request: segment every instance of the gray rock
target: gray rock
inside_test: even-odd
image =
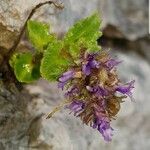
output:
[[[71,115],[65,109],[57,113],[54,117],[49,120],[45,120],[45,115],[63,100],[63,93],[57,89],[56,83],[49,84],[45,81],[41,80],[36,84],[26,86],[31,95],[35,95],[32,99],[27,97],[28,94],[8,90],[5,86],[0,84],[0,129],[1,133],[0,138],[0,150],[52,150],[96,150],[103,149],[108,150],[112,149],[119,150],[142,150],[140,149],[149,150],[150,148],[150,137],[149,128],[150,118],[149,120],[150,111],[149,107],[150,103],[148,99],[150,95],[149,85],[150,81],[150,68],[148,63],[140,57],[134,54],[128,53],[130,54],[117,53],[117,56],[124,61],[119,70],[121,77],[125,82],[128,79],[136,79],[136,86],[134,94],[135,100],[137,102],[131,102],[129,99],[123,104],[117,120],[112,123],[115,130],[113,141],[108,144],[104,142],[100,134],[96,131],[87,126],[83,125],[80,120]],[[147,35],[148,31],[148,14],[147,10],[148,4],[148,0],[128,0],[124,1],[114,0],[75,0],[62,0],[65,6],[64,10],[60,11],[49,6],[45,6],[39,9],[34,16],[34,19],[38,19],[50,23],[53,31],[60,35],[65,33],[74,22],[90,14],[95,10],[97,10],[102,13],[104,34],[108,36],[123,38],[125,37],[130,40],[134,40]],[[1,52],[0,57],[0,61],[2,61],[4,52],[6,53],[9,48],[11,48],[31,9],[37,4],[44,1],[38,0],[0,0],[0,48]],[[145,54],[147,54],[150,45],[142,41],[143,49],[145,46]]]
[[[100,4],[102,9],[101,9],[103,17],[103,20],[106,25],[104,26],[109,25],[114,26],[122,35],[122,37],[125,37],[130,40],[135,40],[139,38],[143,37],[146,35],[148,35],[148,1],[146,0],[141,1],[139,0],[128,0],[124,1],[116,0],[102,0]],[[111,32],[109,35],[111,36]]]
[[[0,80],[0,133],[1,131],[0,138],[0,150],[20,150],[20,147],[26,147],[27,149],[29,139],[26,135],[31,122],[35,117],[27,111],[28,104],[31,99],[31,96],[25,91],[20,92],[15,86],[14,84],[9,85],[9,88],[8,85],[3,84],[1,78]]]
[[[43,20],[52,24],[53,30],[59,34],[65,33],[71,25],[78,20],[88,15],[97,10],[102,14],[103,22],[103,28],[107,29],[106,35],[113,37],[119,37],[123,38],[124,37],[128,39],[133,40],[146,36],[148,33],[148,1],[146,0],[140,1],[142,0],[128,0],[124,1],[116,0],[92,0],[94,1],[88,0],[63,0],[64,6],[65,6],[64,10],[60,11],[56,10],[53,6],[53,9],[50,9],[50,6],[45,6],[38,10],[35,14],[34,18],[38,19]],[[0,38],[0,46],[4,48],[8,49],[12,46],[14,41],[25,21],[29,13],[34,6],[40,2],[43,2],[47,0],[35,0],[37,1],[31,0],[0,0],[0,29],[1,33]],[[114,31],[115,28],[115,33]]]

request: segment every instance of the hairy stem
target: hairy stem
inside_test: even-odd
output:
[[[68,99],[64,101],[57,106],[49,113],[48,114],[46,117],[46,119],[48,119],[52,117],[56,112],[62,110],[60,109],[64,107],[64,105],[67,105],[65,104],[70,103],[70,99],[69,101]]]

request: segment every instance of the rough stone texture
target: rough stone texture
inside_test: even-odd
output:
[[[104,23],[113,26],[123,34],[127,39],[134,40],[138,38],[142,37],[148,34],[148,1],[146,0],[127,0],[123,1],[117,0],[102,0],[101,2],[102,12],[104,20]],[[112,36],[110,32],[110,35],[108,32],[109,36]],[[117,35],[116,36],[117,38]]]
[[[126,37],[127,39],[134,40],[147,35],[148,33],[148,0],[128,0],[124,1],[116,0],[77,0],[61,0],[64,4],[65,8],[61,12],[56,10],[53,6],[54,9],[50,9],[50,6],[44,6],[43,8],[39,9],[37,13],[35,14],[35,18],[40,18],[45,21],[51,23],[54,31],[58,33],[58,34],[65,33],[72,24],[76,21],[88,15],[97,10],[102,14],[103,22],[103,28],[106,27],[105,34],[112,37]],[[11,47],[15,38],[14,38],[17,33],[23,25],[29,13],[33,7],[40,2],[43,2],[47,0],[0,0],[0,29],[1,33],[0,38],[0,46],[7,49]]]
[[[136,87],[134,95],[136,101],[135,103],[128,100],[123,104],[117,120],[112,123],[115,130],[113,141],[109,144],[105,143],[97,131],[90,128],[82,124],[80,120],[71,115],[67,111],[63,110],[55,115],[52,119],[48,120],[45,119],[45,115],[63,99],[62,92],[58,90],[55,83],[48,84],[46,81],[41,80],[36,84],[25,86],[33,96],[32,100],[24,93],[18,91],[13,85],[8,88],[0,82],[0,129],[1,133],[0,138],[0,150],[81,150],[128,150],[150,150],[150,126],[149,128],[150,121],[150,108],[149,110],[150,103],[148,99],[150,96],[149,83],[150,85],[150,66],[145,60],[135,54],[130,53],[126,54],[120,53],[117,52],[117,56],[124,61],[120,68],[120,73],[123,80],[132,79],[136,79]],[[146,37],[148,32],[148,0],[126,0],[124,1],[118,0],[63,0],[65,8],[62,12],[49,6],[45,6],[37,11],[33,18],[51,23],[53,31],[58,33],[60,35],[67,31],[70,26],[76,21],[88,15],[95,10],[97,10],[102,13],[104,34],[109,37],[128,38],[126,39],[133,40],[138,39],[142,37]],[[40,2],[46,1],[44,0],[0,0],[0,61],[2,61],[3,55],[13,44],[17,37],[18,33],[23,25],[26,18],[33,7]],[[131,49],[134,47],[144,53],[145,57],[150,60],[149,52],[149,39],[147,38],[135,42],[135,44],[129,43]]]
[[[146,39],[144,39],[137,41],[137,45],[136,43],[137,47],[136,49],[138,49],[136,50],[140,49],[140,51],[149,62],[150,64],[150,51],[149,53],[150,45],[150,37]]]
[[[148,63],[137,55],[133,53],[126,54],[120,53],[116,53],[116,56],[120,59],[125,61],[121,64],[119,70],[122,80],[126,81],[134,79],[136,80],[136,87],[134,93],[135,102],[131,102],[128,98],[125,103],[122,104],[122,108],[120,112],[116,121],[113,121],[113,126],[115,130],[113,140],[111,143],[104,142],[100,134],[96,131],[87,126],[82,124],[80,120],[71,115],[70,116],[68,111],[64,110],[55,114],[53,118],[46,120],[44,114],[37,122],[33,122],[30,134],[36,133],[38,131],[37,135],[30,138],[29,146],[39,147],[43,145],[48,149],[59,150],[113,150],[142,150],[140,149],[149,150],[150,148],[150,135],[149,131],[150,129],[149,125],[150,121],[149,114],[150,116],[150,108],[149,110],[150,103],[148,99],[150,96],[150,92],[149,88],[150,80],[149,73],[150,75],[150,67]],[[41,80],[37,84],[33,85],[28,85],[27,88],[30,92],[30,93],[38,95],[38,97],[33,99],[31,103],[28,108],[29,112],[36,116],[36,115],[40,116],[40,114],[49,112],[56,105],[63,100],[63,96],[61,92],[54,83],[49,84],[45,81]]]
[[[30,11],[32,10],[33,6],[37,5],[40,2],[44,2],[41,0],[16,0],[1,0],[0,3],[0,33],[1,31],[0,40],[0,46],[1,48],[5,48],[7,49],[11,48],[13,44],[17,37],[18,33],[22,27]]]
[[[2,79],[0,79],[0,133],[1,131],[0,138],[0,150],[17,150],[20,146],[22,147],[23,145],[26,146],[28,145],[28,137],[24,138],[21,138],[26,134],[28,129],[31,122],[31,121],[36,117],[31,114],[30,115],[27,109],[29,103],[31,99],[31,96],[29,96],[28,92],[24,90],[22,92],[18,90],[14,84],[4,85],[2,81]]]

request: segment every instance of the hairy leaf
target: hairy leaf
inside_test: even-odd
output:
[[[100,48],[97,43],[97,39],[101,36],[100,27],[100,19],[97,12],[91,16],[86,18],[87,19],[83,19],[78,22],[69,30],[64,39],[64,44],[65,42],[66,47],[68,47],[70,52],[73,57],[77,57],[81,48],[81,47],[85,48],[90,52],[94,52],[100,50]]]
[[[46,24],[35,21],[33,21],[29,20],[27,25],[29,38],[32,43],[38,51],[42,51],[47,44],[52,41],[53,41],[54,38],[55,37],[49,34],[49,26]]]
[[[27,82],[25,83],[31,82],[36,80],[40,77],[39,66],[38,64],[34,64],[32,60],[33,60],[33,58],[32,54],[28,52],[29,53],[18,53],[14,54],[14,55],[10,61],[10,65],[14,68],[14,72],[18,81],[23,82]]]
[[[48,46],[48,48],[44,51],[44,55],[41,63],[41,69],[40,67],[41,75],[42,77],[50,81],[54,80],[58,80],[57,79],[61,74],[65,70],[66,70],[69,64],[69,60],[68,59],[63,52],[63,43],[60,41],[55,40],[55,42],[54,43],[50,43]]]

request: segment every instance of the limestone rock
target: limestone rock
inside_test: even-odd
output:
[[[14,43],[15,39],[16,40],[18,33],[22,27],[29,13],[33,7],[34,6],[40,2],[43,2],[40,0],[35,0],[37,1],[31,0],[1,0],[0,3],[0,33],[1,31],[0,40],[0,45],[1,49],[7,49],[11,48]]]
[[[52,24],[53,30],[59,34],[65,33],[71,25],[78,20],[92,13],[96,10],[101,13],[103,20],[103,28],[106,28],[104,33],[108,36],[114,37],[125,38],[133,40],[146,36],[148,33],[148,0],[128,0],[124,1],[116,0],[76,0],[62,0],[65,7],[63,11],[59,11],[53,7],[53,9],[49,6],[45,6],[38,10],[35,14],[34,18],[39,19]],[[0,29],[1,33],[0,38],[0,47],[8,49],[12,46],[17,34],[20,30],[24,23],[29,13],[35,5],[46,0],[6,0],[0,0]]]
[[[150,113],[150,102],[148,99],[150,95],[149,85],[150,81],[150,68],[148,63],[140,57],[130,52],[129,54],[117,53],[118,58],[124,60],[124,62],[121,66],[119,71],[122,79],[125,81],[128,79],[136,79],[136,86],[134,94],[135,100],[137,102],[132,102],[128,99],[122,106],[122,108],[117,120],[113,122],[115,131],[113,141],[108,144],[104,142],[100,134],[96,131],[87,126],[83,125],[80,120],[69,114],[66,110],[62,110],[49,120],[45,120],[45,114],[52,110],[57,104],[63,100],[63,93],[57,89],[56,83],[49,84],[45,81],[41,80],[38,83],[26,86],[28,90],[33,97],[32,100],[22,93],[12,91],[17,88],[7,90],[5,86],[0,84],[0,129],[1,133],[0,138],[0,150],[52,150],[100,150],[109,150],[113,149],[118,150],[142,150],[140,149],[146,150],[150,149],[150,138],[149,128],[150,121],[149,117]],[[135,40],[147,36],[148,30],[148,4],[148,0],[125,0],[127,1],[114,0],[62,0],[65,6],[64,10],[60,11],[47,5],[39,9],[34,16],[34,19],[38,19],[50,23],[54,32],[58,33],[58,35],[64,34],[72,24],[81,18],[87,16],[97,9],[102,14],[104,34],[110,37],[126,38],[130,40]],[[46,0],[0,0],[0,7],[0,62],[3,58],[3,53],[6,53],[9,48],[11,48],[31,9],[40,2],[44,2]],[[143,41],[141,44],[147,54],[149,47],[148,42]]]
[[[6,85],[3,84],[1,78],[0,81],[0,133],[1,131],[0,138],[0,150],[20,150],[20,147],[27,147],[28,145],[28,137],[23,136],[26,134],[29,127],[30,123],[34,118],[36,116],[32,116],[27,110],[27,107],[30,100],[31,100],[31,96],[30,95],[29,96],[27,91],[24,91],[20,92],[16,87],[14,84]]]

